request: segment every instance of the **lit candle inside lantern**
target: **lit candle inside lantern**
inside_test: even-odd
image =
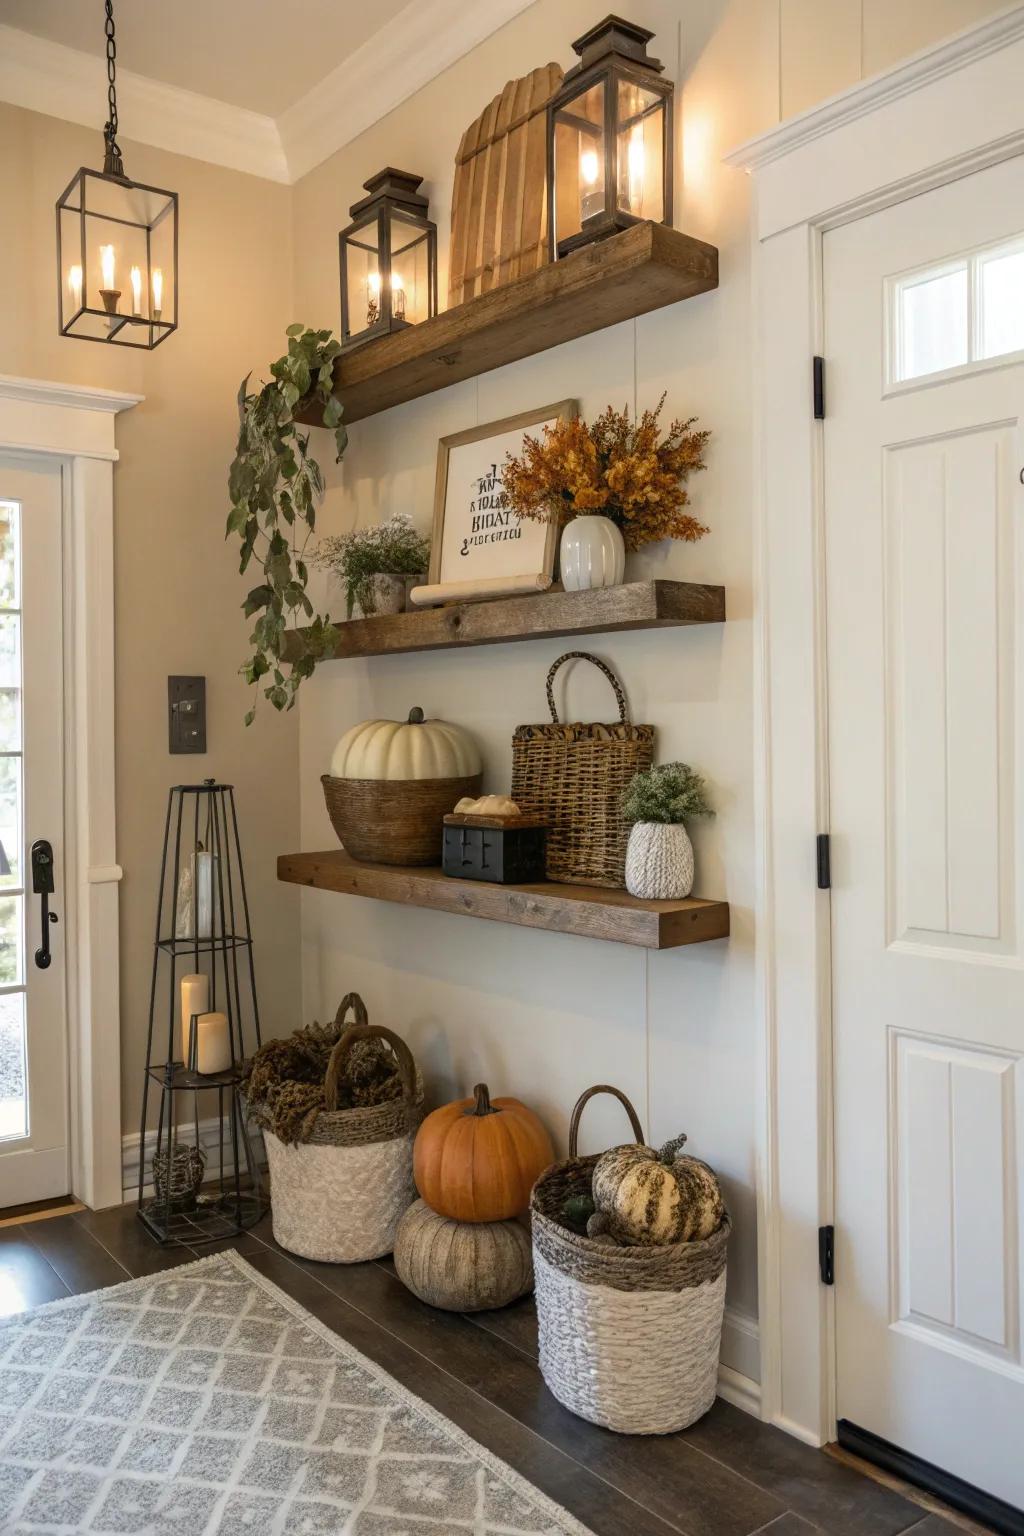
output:
[[[200,1074],[208,1075],[229,1070],[232,1065],[229,1026],[227,1016],[220,1012],[208,1012],[195,1019],[196,1043],[196,1069]]]
[[[600,174],[600,159],[597,150],[591,147],[582,148],[579,161],[581,201],[581,217],[583,221],[603,211],[604,203],[603,189],[598,185]]]
[[[160,320],[163,304],[163,271],[158,267],[152,271],[152,315],[155,320]]]
[[[629,141],[627,151],[628,193],[630,211],[639,214],[642,209],[644,186],[645,155],[642,126],[638,124],[633,128]]]
[[[68,286],[73,306],[76,310],[81,307],[83,275],[81,264],[71,265],[68,278]]]
[[[132,291],[132,300],[133,314],[138,316],[141,312],[141,299],[142,281],[141,270],[137,265],[133,265],[130,270],[130,279]]]
[[[189,1055],[189,1043],[190,1021],[193,1015],[208,1013],[209,1007],[209,977],[204,974],[188,974],[181,977],[180,988],[181,1012],[181,1059],[187,1064]]]
[[[380,312],[379,304],[381,287],[381,281],[379,273],[370,273],[367,279],[367,327],[371,326],[378,321]]]
[[[100,295],[107,313],[113,315],[117,313],[118,300],[121,292],[115,288],[115,257],[113,245],[100,246],[100,256],[102,280]]]
[[[400,274],[394,272],[392,279],[393,317],[397,320],[406,320],[406,294],[403,280]]]

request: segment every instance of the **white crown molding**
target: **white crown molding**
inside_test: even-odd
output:
[[[413,0],[342,63],[275,119],[119,68],[117,77],[124,140],[134,141],[282,183],[294,182],[347,144],[529,6],[536,0],[487,0],[487,4],[467,7],[464,0]],[[106,113],[106,70],[102,58],[0,24],[0,100],[95,129],[99,164],[101,127]]]
[[[989,20],[964,30],[948,40],[925,48],[905,62],[834,95],[821,104],[737,146],[724,157],[724,163],[753,172],[807,144],[980,59],[1024,37],[1024,4],[1014,4]]]
[[[283,112],[277,121],[292,180],[297,180],[362,133],[529,6],[535,0],[487,0],[486,4],[466,6],[465,0],[413,0],[304,97]]]
[[[270,118],[119,68],[118,93],[125,141],[135,141],[283,183],[290,179],[276,123]],[[102,159],[101,129],[106,115],[106,77],[104,59],[0,24],[0,100],[95,129],[98,166]]]
[[[114,414],[141,404],[145,396],[82,386],[11,376],[0,375],[0,399],[14,400],[34,404],[61,406],[82,410],[98,411]]]

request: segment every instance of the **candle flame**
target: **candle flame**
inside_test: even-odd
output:
[[[83,275],[82,266],[74,263],[69,270],[68,281],[69,290],[75,304],[79,305],[81,301]]]
[[[152,293],[153,307],[155,311],[161,311],[163,303],[163,276],[162,269],[154,268],[152,275]]]
[[[142,279],[141,270],[137,265],[133,265],[130,270],[130,278],[133,300],[133,313],[139,314],[141,309],[141,301]]]
[[[115,257],[113,245],[108,244],[100,247],[100,254],[102,278],[104,289],[113,290],[115,285]]]
[[[591,148],[581,153],[580,162],[580,171],[583,182],[588,186],[594,186],[597,182],[599,170],[599,162],[597,152]]]

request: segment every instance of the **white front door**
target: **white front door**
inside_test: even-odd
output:
[[[59,465],[0,457],[0,1208],[65,1194],[70,1189],[64,945],[63,853],[64,789],[61,513],[61,473]],[[46,905],[58,920],[42,924],[42,896],[33,893],[33,846],[37,885],[50,868],[54,887]]]
[[[824,431],[835,1099],[837,1416],[1017,1507],[1024,1507],[1024,1364],[1022,1360],[1022,1253],[1024,1157],[1024,493],[1024,162],[1017,158],[825,234],[824,258],[827,412]]]

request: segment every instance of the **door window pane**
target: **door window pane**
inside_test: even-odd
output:
[[[19,751],[21,747],[21,661],[20,646],[21,616],[15,613],[0,613],[0,751]]]
[[[0,985],[20,984],[23,978],[22,959],[22,920],[23,900],[22,896],[1,896],[0,901]]]
[[[905,284],[900,288],[900,379],[911,379],[964,364],[969,360],[968,315],[968,274],[966,263],[962,268]]]
[[[19,603],[19,562],[20,508],[17,502],[0,501],[0,608],[17,607]]]
[[[0,756],[0,889],[22,886],[21,851],[21,758],[17,756]]]
[[[0,995],[0,1139],[28,1136],[28,1107],[26,1087],[25,995],[23,991]]]
[[[980,267],[981,330],[980,355],[985,359],[1024,349],[1024,249],[1004,254],[993,254],[982,260]]]

